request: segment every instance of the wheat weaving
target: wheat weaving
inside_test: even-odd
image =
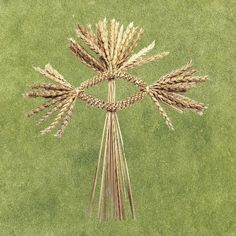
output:
[[[117,112],[127,108],[146,97],[150,97],[168,127],[173,130],[172,122],[163,108],[162,103],[176,110],[181,113],[185,110],[193,111],[201,116],[206,107],[203,103],[193,100],[183,95],[187,91],[199,83],[205,82],[208,76],[198,76],[192,66],[192,61],[188,62],[180,68],[168,73],[152,84],[148,85],[141,79],[128,73],[128,70],[152,62],[157,61],[167,56],[169,52],[163,52],[148,56],[146,55],[155,47],[155,42],[134,53],[143,35],[144,31],[142,27],[137,27],[130,23],[126,28],[115,20],[108,21],[105,19],[96,23],[95,27],[78,25],[76,32],[79,40],[77,43],[74,39],[70,39],[70,50],[81,62],[96,72],[95,76],[83,82],[77,88],[72,85],[56,70],[49,64],[43,69],[35,67],[36,71],[43,75],[53,82],[35,84],[31,86],[32,90],[24,95],[32,98],[41,97],[48,100],[40,106],[27,113],[28,118],[40,112],[45,112],[37,121],[37,124],[43,124],[47,119],[52,119],[51,123],[45,128],[40,133],[45,134],[57,129],[54,136],[61,137],[71,118],[75,104],[77,100],[81,101],[91,106],[105,111],[106,114],[97,165],[95,169],[95,173],[88,210],[90,215],[92,215],[97,192],[99,189],[98,210],[98,216],[100,220],[114,219],[123,220],[129,217],[136,219],[135,209],[130,180],[121,131],[118,119]],[[116,80],[124,80],[129,82],[137,87],[139,91],[135,94],[120,101],[116,100]],[[108,95],[107,100],[102,100],[88,94],[86,90],[105,81],[108,82]],[[101,185],[98,190],[97,186],[98,179],[101,179]]]

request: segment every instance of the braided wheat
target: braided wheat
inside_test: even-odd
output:
[[[48,63],[43,70],[37,66],[35,70],[55,83],[40,83],[31,86],[31,91],[25,95],[32,98],[41,97],[49,100],[27,113],[28,118],[42,111],[46,112],[36,123],[41,124],[55,115],[48,127],[44,128],[41,132],[43,134],[51,132],[59,125],[59,128],[54,136],[59,137],[63,134],[70,121],[76,100],[78,99],[94,107],[104,110],[106,114],[99,156],[94,178],[92,191],[89,206],[89,212],[92,213],[92,207],[95,196],[96,188],[102,157],[103,157],[100,195],[99,200],[98,215],[101,220],[112,218],[123,220],[127,218],[126,201],[129,205],[131,216],[135,220],[135,211],[132,194],[130,179],[124,150],[124,146],[117,114],[117,112],[122,110],[141,100],[148,94],[155,104],[160,114],[169,128],[174,129],[170,119],[160,104],[164,104],[182,113],[185,109],[201,115],[206,108],[204,104],[193,100],[183,95],[186,92],[200,83],[207,81],[207,76],[197,76],[193,74],[197,71],[192,68],[192,62],[190,61],[184,66],[165,75],[148,87],[143,80],[129,74],[127,70],[155,61],[157,61],[167,56],[169,52],[164,52],[152,55],[147,55],[155,47],[155,41],[140,50],[136,53],[133,53],[141,39],[144,32],[143,28],[135,27],[132,22],[126,27],[118,22],[114,19],[108,23],[106,19],[97,23],[94,31],[91,25],[86,26],[78,25],[76,32],[79,39],[78,43],[74,39],[70,39],[70,49],[75,56],[84,64],[96,72],[95,76],[81,83],[78,89],[74,87]],[[122,79],[135,85],[139,90],[136,94],[120,101],[116,101],[115,85],[117,79]],[[86,90],[97,85],[105,80],[108,81],[108,97],[106,102],[85,93]]]

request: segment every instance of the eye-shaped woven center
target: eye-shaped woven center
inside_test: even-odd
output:
[[[78,97],[89,104],[95,107],[108,111],[112,111],[112,112],[121,110],[131,105],[144,98],[146,94],[146,87],[147,87],[144,81],[138,79],[124,72],[119,72],[111,74],[108,72],[104,72],[106,73],[101,73],[93,78],[86,81],[81,84],[79,88],[80,93],[79,91]],[[135,94],[136,95],[131,96],[119,101],[112,103],[99,99],[85,93],[85,90],[89,88],[93,87],[104,81],[114,80],[118,80],[116,79],[122,79],[133,84],[138,87],[140,91]]]

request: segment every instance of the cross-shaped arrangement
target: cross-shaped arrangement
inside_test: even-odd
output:
[[[125,220],[130,214],[133,220],[136,218],[129,174],[124,150],[124,146],[117,114],[117,112],[122,110],[141,100],[146,96],[149,96],[156,106],[160,114],[169,128],[173,129],[172,122],[160,104],[162,103],[182,113],[185,109],[201,115],[206,107],[203,103],[198,102],[181,95],[197,84],[207,80],[207,76],[196,76],[191,61],[182,67],[163,76],[151,85],[147,85],[143,80],[129,74],[127,70],[148,63],[162,59],[170,53],[164,52],[155,55],[147,56],[145,55],[155,47],[155,41],[138,52],[133,53],[139,42],[144,32],[143,28],[135,27],[131,22],[126,28],[114,19],[109,22],[105,19],[96,24],[95,31],[90,24],[86,27],[78,25],[76,32],[80,42],[70,39],[70,49],[75,56],[83,63],[98,73],[94,77],[81,83],[79,87],[74,87],[60,74],[49,64],[43,69],[36,67],[35,70],[55,83],[42,83],[32,85],[32,90],[24,95],[34,98],[39,97],[47,98],[47,102],[27,113],[29,117],[46,110],[45,114],[36,123],[40,124],[52,117],[55,113],[55,117],[49,126],[40,132],[43,134],[50,132],[57,126],[59,126],[55,136],[60,137],[69,123],[76,100],[80,100],[94,107],[104,110],[106,114],[99,155],[94,178],[89,205],[89,214],[92,215],[93,204],[95,197],[97,181],[101,177],[101,183],[98,210],[98,219],[105,220],[112,218],[120,220]],[[115,81],[121,79],[131,83],[139,88],[139,92],[132,96],[120,101],[116,101],[115,90]],[[101,100],[85,93],[87,89],[99,84],[104,81],[108,81],[108,96],[107,101]],[[130,208],[130,213],[124,209]]]

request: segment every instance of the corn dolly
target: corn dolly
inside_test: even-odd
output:
[[[59,124],[59,129],[54,136],[60,137],[69,123],[76,100],[80,100],[94,107],[104,110],[106,114],[98,160],[95,172],[88,211],[91,216],[94,203],[97,181],[101,177],[101,183],[98,210],[98,216],[100,220],[114,219],[123,220],[130,214],[133,220],[136,218],[131,186],[129,174],[124,150],[124,146],[117,114],[117,112],[122,110],[141,100],[146,96],[149,96],[156,106],[160,114],[169,128],[173,129],[172,122],[162,107],[161,103],[175,109],[181,113],[185,110],[189,110],[197,113],[201,116],[206,106],[202,103],[198,102],[181,95],[197,84],[207,80],[207,76],[196,76],[191,61],[182,67],[163,76],[157,81],[148,86],[144,81],[128,73],[127,70],[148,63],[162,59],[170,53],[164,52],[155,55],[147,56],[145,55],[154,48],[155,42],[136,53],[132,53],[139,43],[144,32],[143,28],[135,27],[131,22],[126,28],[114,19],[109,22],[105,19],[96,24],[95,31],[90,24],[86,27],[78,25],[76,32],[80,42],[70,39],[70,49],[75,56],[83,63],[98,73],[94,77],[81,83],[79,87],[74,87],[60,74],[49,64],[43,69],[36,67],[35,70],[55,83],[45,83],[35,84],[31,86],[32,90],[24,95],[31,97],[42,97],[47,99],[47,102],[27,113],[28,117],[45,110],[46,112],[36,123],[41,124],[55,114],[55,118],[49,126],[40,132],[43,134],[50,132]],[[120,79],[127,81],[133,84],[139,88],[139,92],[132,96],[120,101],[116,101],[115,88],[115,82]],[[85,93],[87,89],[97,85],[104,81],[108,81],[108,96],[107,101],[101,100]],[[130,208],[130,213],[127,212],[126,208]]]

